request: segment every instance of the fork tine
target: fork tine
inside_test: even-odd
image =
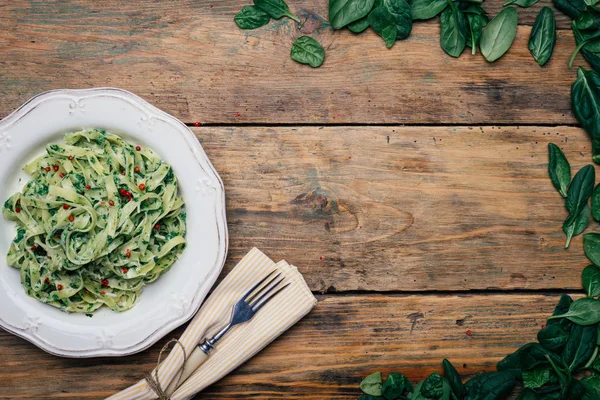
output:
[[[259,295],[266,289],[270,287],[273,282],[282,274],[280,273],[276,275],[265,284],[258,288],[254,294],[253,294],[244,301],[248,304],[249,304]]]
[[[274,292],[268,297],[261,302],[261,301],[266,295],[280,284],[283,279],[283,278],[279,281],[265,293],[256,301],[252,307],[253,312],[258,312],[261,308],[278,294],[290,285],[290,283],[288,283],[283,286]]]
[[[253,292],[261,285],[271,276],[277,271],[276,269],[272,271],[259,282],[250,289],[245,293],[241,300],[245,301],[248,296]]]

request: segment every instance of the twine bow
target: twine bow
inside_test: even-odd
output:
[[[182,348],[184,360],[177,372],[177,383],[174,388],[176,388],[180,385],[183,372],[185,366],[187,362],[187,354],[185,348],[181,342],[177,339],[172,339],[164,345],[160,352],[158,357],[157,364],[154,370],[154,376],[151,371],[150,373],[146,373],[144,377],[149,386],[153,390],[160,400],[169,400],[169,396],[165,393],[159,381],[158,376],[158,369],[160,364],[162,360],[163,353],[168,349],[169,345],[173,342],[177,344]]]

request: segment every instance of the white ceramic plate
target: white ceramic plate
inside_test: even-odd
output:
[[[49,353],[68,357],[123,356],[143,350],[189,319],[195,314],[220,272],[226,257],[228,244],[223,185],[195,136],[183,123],[129,92],[110,88],[85,90],[59,90],[44,93],[35,97],[0,122],[0,198],[2,202],[21,188],[28,179],[21,169],[27,161],[42,153],[48,141],[61,141],[64,133],[85,128],[101,128],[120,135],[128,141],[152,148],[166,161],[172,165],[177,175],[187,214],[187,247],[170,271],[145,288],[137,305],[130,310],[119,313],[103,308],[90,318],[82,314],[68,314],[27,296],[20,283],[18,270],[6,264],[6,255],[11,241],[15,235],[15,224],[0,216],[0,326],[9,331],[28,340]]]

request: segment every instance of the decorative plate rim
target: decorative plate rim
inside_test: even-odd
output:
[[[28,321],[29,326],[25,328],[18,328],[5,321],[0,313],[0,327],[32,343],[44,351],[57,356],[77,358],[100,357],[108,356],[112,357],[130,355],[144,350],[151,346],[170,332],[188,321],[194,316],[219,275],[224,265],[228,250],[228,232],[226,220],[225,201],[225,193],[223,182],[205,153],[200,143],[189,127],[173,116],[159,109],[145,100],[129,91],[122,89],[110,87],[100,87],[85,89],[56,89],[43,92],[32,97],[0,121],[0,136],[11,126],[26,116],[43,102],[59,97],[66,97],[78,104],[83,99],[101,96],[114,98],[127,101],[151,118],[167,123],[180,133],[194,156],[197,163],[216,185],[209,185],[215,192],[215,214],[217,226],[218,244],[217,255],[215,261],[202,284],[198,288],[193,298],[184,308],[179,316],[171,319],[152,332],[146,334],[144,338],[124,348],[103,347],[94,349],[76,350],[62,347],[57,344],[53,343],[36,334],[37,329],[29,329],[37,323]]]

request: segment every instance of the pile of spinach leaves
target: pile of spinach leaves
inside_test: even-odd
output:
[[[387,47],[391,48],[397,40],[406,39],[411,33],[413,21],[431,19],[439,16],[440,24],[440,45],[447,54],[453,57],[460,57],[466,47],[471,48],[471,53],[475,55],[478,47],[487,61],[494,62],[505,54],[511,46],[516,35],[518,20],[518,9],[508,6],[513,5],[528,7],[535,4],[538,0],[511,0],[504,4],[505,8],[491,20],[482,6],[484,0],[329,0],[329,20],[334,29],[346,28],[355,33],[360,33],[371,27],[385,42]],[[544,7],[536,20],[529,42],[529,48],[533,57],[540,65],[544,65],[550,58],[554,47],[556,35],[554,12],[549,7]]]
[[[475,56],[478,47],[487,61],[494,62],[504,55],[510,48],[516,36],[518,21],[518,13],[516,8],[510,6],[529,7],[539,0],[510,0],[504,4],[504,8],[491,20],[482,6],[483,0],[329,0],[329,21],[332,28],[337,30],[347,28],[352,32],[358,34],[370,28],[383,39],[387,47],[391,48],[395,42],[409,37],[414,21],[431,19],[439,16],[440,24],[440,44],[443,50],[452,57],[460,57],[466,47],[471,48],[471,54]],[[577,18],[577,29],[576,36],[581,44],[581,52],[588,58],[600,65],[600,45],[594,43],[596,31],[600,26],[600,8],[580,6],[583,0],[554,0],[558,8]],[[292,13],[284,0],[254,0],[254,6],[246,6],[233,18],[240,29],[256,29],[266,25],[272,19],[289,18],[300,23],[300,19]],[[556,32],[554,12],[545,6],[539,13],[531,33],[528,47],[535,61],[542,66],[551,58],[556,38]],[[317,67],[323,63],[325,53],[322,46],[315,40],[311,38],[308,52],[297,52],[299,47],[306,48],[305,43],[308,39],[304,38],[290,54],[295,61]],[[590,3],[595,0],[584,0]]]
[[[368,376],[361,382],[362,400],[505,400],[520,386],[518,400],[600,400],[600,233],[586,233],[583,237],[585,255],[592,262],[582,272],[582,284],[587,296],[574,301],[567,295],[563,295],[546,325],[538,332],[537,341],[526,344],[499,362],[495,371],[476,375],[464,383],[448,359],[443,361],[444,376],[434,373],[414,387],[402,373],[392,373],[384,380],[379,371]],[[491,62],[499,58],[510,48],[516,32],[517,15],[515,7],[504,8],[491,22],[479,4],[436,0],[411,0],[412,19],[428,19],[440,14],[442,48],[451,56],[458,57],[467,45],[475,55],[477,45],[486,59]],[[572,24],[577,46],[570,61],[569,67],[580,51],[593,70],[578,69],[576,81],[571,86],[572,111],[592,140],[592,160],[600,165],[600,7],[594,7],[598,0],[553,0],[556,7],[574,20]],[[568,215],[563,224],[567,248],[573,237],[584,232],[592,218],[600,222],[600,185],[595,187],[595,170],[592,164],[585,166],[572,177],[569,162],[559,147],[551,143],[549,147],[549,159],[548,170],[551,181],[564,200]],[[529,41],[529,50],[537,63],[542,66],[550,59],[556,39],[556,25],[553,11],[545,6],[540,12],[532,29]],[[515,5],[526,8],[538,0],[509,0],[504,6]]]
[[[520,385],[520,393],[516,400],[599,400],[600,394],[600,234],[587,232],[584,236],[584,249],[586,255],[592,263],[583,270],[582,283],[587,296],[574,301],[569,295],[562,295],[547,323],[537,334],[537,341],[526,344],[497,363],[496,371],[476,375],[463,383],[457,371],[447,359],[443,360],[443,377],[435,371],[421,383],[415,386],[401,373],[390,373],[384,382],[380,371],[369,375],[359,385],[363,393],[358,400],[504,400]],[[557,146],[550,144],[550,162],[549,171],[553,183],[562,195],[566,195],[565,203],[571,214],[589,206],[590,191],[587,187],[590,174],[593,189],[593,166],[585,166],[571,179],[567,160]],[[591,209],[600,212],[600,184],[592,193]],[[590,215],[589,210],[586,215],[589,221]],[[569,196],[577,197],[569,200]]]

